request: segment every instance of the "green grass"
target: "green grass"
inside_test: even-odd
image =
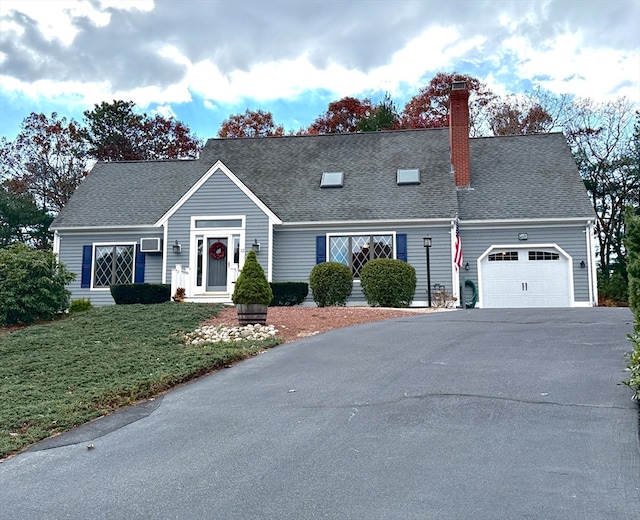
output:
[[[65,319],[47,324],[31,326],[12,333],[0,334],[0,459],[32,443],[109,413],[118,408],[157,394],[180,383],[256,354],[262,349],[274,346],[281,342],[278,338],[257,342],[207,344],[196,346],[186,346],[180,334],[194,330],[202,320],[217,314],[221,306],[206,304],[185,304],[168,303],[153,305],[129,305],[102,307],[71,315]]]

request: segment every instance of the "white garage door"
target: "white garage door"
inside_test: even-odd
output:
[[[571,305],[569,259],[557,249],[549,247],[545,248],[493,248],[481,261],[481,305],[485,308],[548,307],[566,307]]]

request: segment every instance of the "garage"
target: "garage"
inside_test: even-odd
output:
[[[484,308],[562,307],[572,306],[571,266],[570,257],[559,246],[549,245],[531,246],[526,247],[516,246],[493,246],[482,255],[479,260],[480,306]]]

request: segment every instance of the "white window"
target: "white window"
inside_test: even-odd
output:
[[[94,275],[93,280],[93,287],[98,288],[102,288],[117,284],[133,283],[135,270],[135,246],[132,244],[124,245],[95,245],[93,259],[93,271]]]

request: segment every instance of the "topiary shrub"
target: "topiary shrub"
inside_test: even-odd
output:
[[[270,284],[273,294],[273,298],[269,305],[270,306],[292,306],[301,304],[308,294],[309,286],[307,282],[274,282]]]
[[[417,283],[415,269],[409,264],[400,260],[380,258],[369,261],[362,268],[360,277],[362,290],[370,306],[396,307],[407,307],[412,301]]]
[[[140,283],[138,284],[115,284],[110,286],[110,292],[116,304],[150,304],[163,303],[170,300],[171,292],[171,286],[167,284]]]
[[[310,285],[315,303],[320,307],[331,306],[344,306],[351,293],[353,285],[353,278],[352,273],[349,267],[343,264],[335,262],[325,262],[315,265],[310,274]]]
[[[68,308],[70,292],[64,287],[75,278],[74,274],[66,270],[63,264],[59,263],[55,254],[51,251],[35,250],[21,243],[0,249],[0,323],[5,324],[32,323],[38,320],[46,320],[54,318],[58,314]]]
[[[255,304],[268,305],[273,298],[273,294],[262,267],[257,260],[255,251],[251,250],[246,257],[244,265],[236,281],[232,298],[233,304]]]
[[[72,300],[69,306],[69,313],[81,312],[89,310],[93,308],[90,299],[85,299],[83,298],[81,299]]]

